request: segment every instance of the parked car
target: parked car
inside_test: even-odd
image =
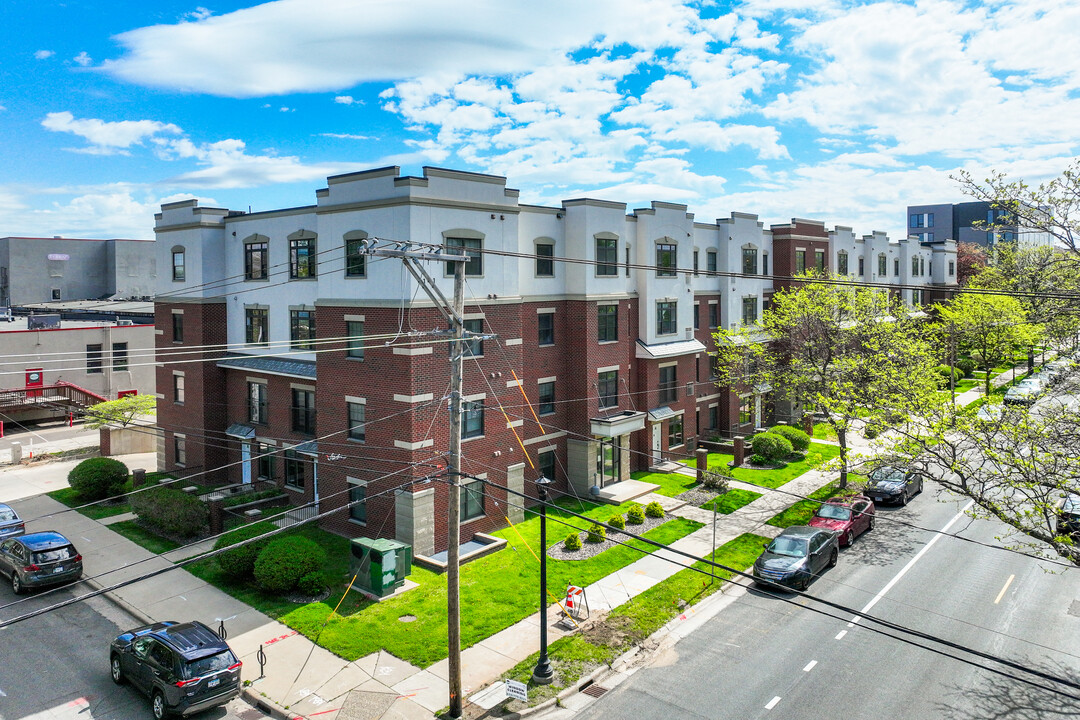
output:
[[[1055,530],[1058,535],[1075,537],[1080,535],[1080,495],[1069,493],[1063,500],[1061,505],[1058,510]]]
[[[25,531],[25,525],[16,512],[16,511],[6,504],[0,503],[0,539],[23,535]]]
[[[813,579],[826,569],[836,566],[838,555],[838,537],[835,533],[825,529],[806,526],[793,526],[786,529],[770,542],[764,544],[764,551],[754,563],[752,573],[756,583],[764,585],[779,585],[805,590]]]
[[[1004,406],[1000,404],[986,402],[979,407],[976,414],[976,419],[986,423],[997,423],[1003,418],[1005,410]]]
[[[110,676],[117,685],[127,681],[149,697],[154,718],[160,720],[174,713],[184,717],[224,704],[238,696],[241,691],[240,675],[242,664],[225,641],[205,625],[197,621],[182,623],[166,621],[128,631],[113,640],[110,647]]]
[[[0,572],[9,579],[14,592],[19,595],[29,589],[75,581],[81,577],[83,572],[82,557],[66,537],[54,530],[17,536],[0,542]]]
[[[874,505],[870,498],[861,495],[845,498],[837,497],[831,498],[820,506],[808,526],[826,529],[836,533],[841,547],[850,546],[858,535],[874,528]]]
[[[915,495],[922,492],[924,484],[924,477],[919,472],[891,466],[886,466],[873,470],[869,475],[864,494],[876,503],[885,503],[889,502],[904,505]]]
[[[1047,382],[1040,378],[1032,377],[1023,380],[1007,390],[1004,396],[1003,402],[1007,404],[1015,404],[1030,405],[1036,401],[1047,389]]]

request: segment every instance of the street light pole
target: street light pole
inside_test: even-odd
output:
[[[540,652],[538,660],[532,674],[532,682],[537,685],[543,685],[550,684],[553,680],[553,671],[550,665],[548,656],[546,602],[547,585],[546,564],[547,553],[546,532],[547,486],[553,482],[542,475],[536,482],[539,499],[541,503],[540,512],[540,609]]]

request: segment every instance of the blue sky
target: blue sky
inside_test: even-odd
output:
[[[868,232],[903,234],[906,204],[964,200],[949,175],[962,167],[984,177],[992,167],[1036,182],[1060,173],[1080,145],[1080,3],[1055,0],[1004,2],[856,2],[765,0],[731,3],[664,0],[318,0],[281,0],[264,4],[43,0],[5,4],[0,16],[7,31],[0,58],[0,235],[152,238],[153,214],[161,203],[196,196],[202,204],[257,211],[311,204],[327,175],[394,164],[415,175],[424,164],[503,175],[527,203],[556,205],[562,199],[590,196],[644,206],[652,199],[684,203],[703,221],[749,211],[770,225],[803,216]]]

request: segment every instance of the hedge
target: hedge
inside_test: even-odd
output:
[[[299,536],[285,536],[270,541],[260,552],[255,562],[254,569],[255,578],[268,592],[285,593],[295,588],[302,577],[322,568],[326,561],[326,551],[312,540]]]
[[[768,462],[776,462],[781,461],[793,453],[792,443],[782,435],[766,432],[753,436],[751,443],[753,454],[761,456]]]
[[[782,425],[777,425],[769,430],[769,433],[777,434],[787,439],[790,443],[794,452],[802,453],[808,450],[810,442],[810,436],[802,430],[792,426]]]
[[[173,488],[165,487],[157,487],[130,495],[132,510],[144,525],[171,537],[188,538],[201,534],[208,525],[209,517],[208,507],[196,497]]]
[[[218,563],[222,571],[231,578],[239,580],[247,578],[253,575],[255,562],[260,551],[265,547],[269,540],[249,543],[225,552],[217,556]],[[218,550],[249,539],[258,537],[276,529],[270,522],[258,522],[238,528],[225,534],[215,542],[214,549]]]

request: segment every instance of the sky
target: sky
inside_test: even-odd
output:
[[[1059,174],[1080,149],[1080,5],[1074,0],[851,2],[836,0],[749,0],[739,3],[660,0],[279,0],[269,3],[96,0],[9,2],[0,9],[6,40],[0,50],[0,235],[153,238],[153,214],[165,203],[196,196],[203,206],[259,211],[313,204],[328,175],[396,164],[409,176],[430,165],[505,176],[523,203],[558,206],[563,199],[594,197],[646,208],[652,199],[686,204],[699,221],[710,222],[736,211],[756,214],[768,225],[800,217],[903,237],[906,205],[966,200],[951,175],[963,168],[982,178],[995,169],[1036,184]]]

